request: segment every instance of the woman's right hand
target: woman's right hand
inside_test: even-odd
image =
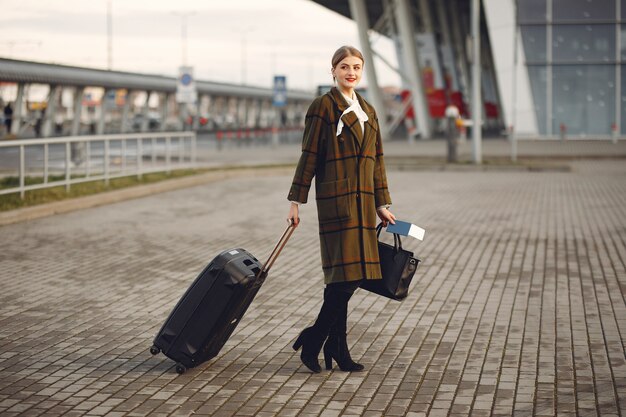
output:
[[[294,226],[295,227],[297,227],[299,223],[300,219],[299,218],[299,205],[295,203],[292,202],[290,208],[289,213],[287,219],[288,223],[290,220]]]

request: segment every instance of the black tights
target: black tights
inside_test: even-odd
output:
[[[347,317],[348,303],[352,295],[361,284],[361,280],[345,282],[333,283],[327,285],[324,290],[324,301],[314,327],[318,329],[323,335],[332,334],[345,334],[347,330]]]
[[[358,280],[356,281],[339,282],[335,283],[327,284],[326,291],[331,291],[336,292],[347,293],[351,295],[356,291],[356,289],[360,287],[362,280]]]

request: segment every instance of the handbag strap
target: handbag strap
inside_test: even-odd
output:
[[[396,251],[401,250],[403,250],[400,235],[396,233],[393,233],[394,239],[394,248]],[[376,226],[377,236],[378,240],[380,240],[380,234],[383,226],[382,222]]]

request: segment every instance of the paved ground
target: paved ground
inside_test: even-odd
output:
[[[395,214],[427,229],[426,241],[406,240],[404,244],[423,259],[409,297],[399,304],[358,290],[350,305],[349,339],[354,357],[366,365],[366,372],[350,374],[337,370],[313,375],[302,366],[290,346],[300,330],[313,320],[319,307],[322,289],[314,206],[303,207],[302,222],[238,329],[217,358],[179,377],[169,359],[147,353],[153,337],[174,304],[201,268],[222,249],[241,246],[264,258],[285,227],[289,176],[237,178],[0,228],[0,415],[219,416],[359,416],[437,416],[626,415],[626,167],[622,161],[573,162],[573,172],[389,172]]]

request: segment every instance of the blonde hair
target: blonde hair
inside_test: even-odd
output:
[[[346,46],[345,45],[337,49],[332,58],[331,62],[333,70],[344,58],[352,56],[359,58],[364,64],[364,58],[361,52],[356,48],[352,46]],[[333,80],[335,77],[333,74]]]

